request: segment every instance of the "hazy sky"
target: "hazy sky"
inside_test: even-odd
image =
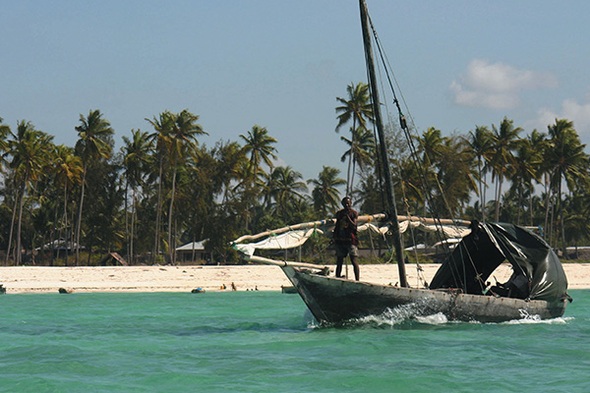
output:
[[[201,141],[211,147],[218,141],[237,140],[256,124],[267,128],[276,139],[281,163],[301,172],[305,179],[315,178],[324,165],[346,170],[339,159],[346,147],[335,132],[337,96],[346,97],[346,85],[366,80],[358,7],[356,0],[212,0],[208,1],[100,0],[0,0],[0,116],[14,131],[18,120],[31,121],[37,128],[55,136],[55,142],[74,146],[80,113],[86,116],[91,109],[100,109],[116,131],[117,148],[133,128],[152,132],[147,120],[166,110],[178,112],[185,108],[200,116],[200,123],[210,135]],[[370,13],[419,132],[433,125],[447,135],[455,133],[465,134],[477,125],[499,124],[505,115],[528,132],[536,128],[542,132],[557,117],[572,120],[584,143],[590,143],[590,49],[590,1],[549,1],[539,0],[501,1],[368,0]]]

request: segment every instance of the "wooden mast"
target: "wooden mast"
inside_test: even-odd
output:
[[[371,41],[371,34],[368,19],[368,12],[366,4],[364,0],[359,0],[360,11],[366,60],[369,77],[369,84],[371,91],[374,116],[379,140],[379,149],[380,161],[382,168],[382,173],[384,178],[387,201],[387,208],[388,218],[391,223],[390,228],[392,232],[395,252],[398,267],[400,287],[408,287],[403,254],[403,249],[397,214],[393,185],[385,140],[385,136],[380,109],[380,103],[376,80]]]

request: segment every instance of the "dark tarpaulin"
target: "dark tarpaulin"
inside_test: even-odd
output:
[[[462,240],[444,262],[435,275],[430,286],[431,289],[448,288],[461,288],[464,292],[472,294],[481,294],[486,286],[486,282],[494,270],[506,260],[511,263],[514,271],[513,278],[518,279],[530,284],[527,293],[529,298],[550,301],[562,300],[566,295],[567,289],[567,279],[561,263],[553,250],[542,238],[524,228],[512,224],[500,223],[474,223],[472,232]]]

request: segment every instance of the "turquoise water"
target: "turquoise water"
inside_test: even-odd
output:
[[[0,295],[0,391],[5,392],[410,392],[588,392],[590,387],[590,290],[570,291],[574,299],[564,318],[548,321],[522,321],[498,324],[448,323],[436,315],[420,322],[396,321],[381,316],[352,328],[313,328],[304,305],[298,296],[272,292],[108,294],[78,294]]]

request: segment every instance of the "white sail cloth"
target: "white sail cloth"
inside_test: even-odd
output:
[[[469,228],[449,225],[430,225],[417,221],[404,220],[399,222],[400,233],[404,233],[410,228],[419,230],[425,232],[430,232],[432,233],[437,232],[441,233],[448,238],[461,238],[469,234],[471,230]],[[369,230],[374,233],[385,235],[389,230],[388,226],[379,227],[371,223],[366,223],[357,227],[359,231]]]
[[[278,234],[271,234],[258,242],[245,244],[239,243],[234,243],[234,247],[240,252],[249,256],[254,255],[255,251],[264,249],[269,250],[281,250],[290,249],[301,246],[307,241],[309,237],[315,233],[323,234],[323,230],[316,228],[307,228],[305,229],[294,229],[284,233]],[[426,232],[437,232],[441,233],[448,238],[461,238],[470,233],[470,229],[463,227],[447,225],[428,225],[418,221],[405,220],[399,222],[400,233],[405,233],[409,228],[420,230]],[[389,226],[378,226],[369,222],[358,226],[358,231],[368,231],[384,236],[389,230]]]
[[[303,245],[312,234],[317,231],[318,233],[323,234],[322,230],[315,228],[304,230],[295,230],[278,235],[271,235],[259,242],[246,244],[234,244],[235,248],[239,251],[252,257],[257,249],[268,249],[272,250],[291,249]]]

